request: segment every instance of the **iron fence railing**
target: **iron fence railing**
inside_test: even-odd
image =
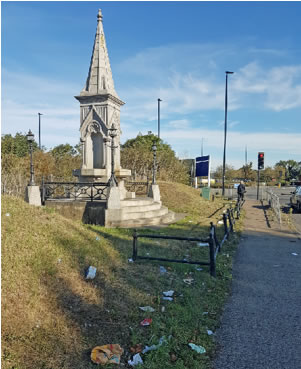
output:
[[[107,200],[109,187],[108,183],[100,182],[87,183],[85,182],[46,182],[42,181],[41,190],[42,203],[44,204],[46,200],[51,200],[90,201],[94,201]]]
[[[269,205],[272,209],[280,225],[282,223],[281,214],[282,211],[281,210],[280,200],[278,196],[277,195],[273,193],[272,189],[268,188],[264,188],[263,190],[262,188],[262,194],[261,199],[267,201]]]
[[[142,260],[148,260],[179,263],[203,265],[209,266],[211,276],[216,277],[216,259],[218,254],[226,241],[234,230],[234,225],[236,220],[239,219],[244,200],[238,200],[234,208],[229,207],[223,215],[224,237],[220,242],[217,236],[216,227],[211,221],[210,225],[209,236],[204,238],[194,237],[189,237],[169,236],[154,234],[138,234],[136,228],[133,233],[133,240],[132,259],[134,262],[139,259]],[[142,256],[138,255],[138,238],[162,239],[177,240],[192,242],[198,242],[207,243],[209,248],[208,257],[209,261],[193,261],[174,259],[146,256]]]
[[[150,184],[149,182],[145,181],[125,181],[125,187],[128,192],[135,192],[137,196],[147,196],[149,190]]]

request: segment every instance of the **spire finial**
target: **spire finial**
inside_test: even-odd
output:
[[[103,17],[102,14],[101,9],[99,9],[97,17],[98,21],[102,21]]]

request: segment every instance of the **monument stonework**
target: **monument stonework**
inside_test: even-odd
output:
[[[117,130],[117,135],[114,141],[116,148],[114,151],[114,158],[115,176],[120,179],[130,176],[131,174],[130,170],[122,169],[120,165],[120,107],[125,104],[119,97],[115,90],[103,27],[101,10],[99,10],[97,17],[97,27],[92,55],[86,84],[79,96],[74,96],[80,103],[80,140],[82,144],[83,156],[81,168],[72,173],[79,178],[79,182],[107,182],[111,174],[111,139],[109,135],[109,130],[113,125]]]

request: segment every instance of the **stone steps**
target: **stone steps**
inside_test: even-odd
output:
[[[122,208],[125,208],[139,206],[145,206],[153,204],[154,202],[152,198],[144,197],[140,197],[142,198],[126,199],[122,200],[121,203]]]
[[[116,221],[111,222],[110,227],[131,228],[156,225],[161,225],[168,224],[173,222],[175,218],[175,213],[171,211],[169,211],[164,215],[162,216],[158,216],[150,218],[145,218],[141,217],[137,219],[130,219],[130,218],[122,220]]]
[[[120,216],[120,220],[127,220],[131,219],[132,220],[147,219],[161,217],[167,214],[168,212],[168,208],[163,206],[162,206],[157,209],[153,210],[146,210],[141,207],[141,209],[139,212],[138,210],[134,212],[130,211],[131,212],[127,212],[128,209],[122,209]]]
[[[122,203],[122,212],[125,214],[147,212],[156,211],[160,209],[161,209],[162,206],[160,202],[151,202],[149,203],[144,205],[138,204],[134,206],[129,206],[125,207]]]

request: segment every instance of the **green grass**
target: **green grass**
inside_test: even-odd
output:
[[[215,332],[218,326],[221,312],[230,289],[232,260],[238,240],[241,224],[237,223],[237,231],[225,245],[218,258],[216,279],[210,277],[207,266],[203,266],[203,271],[197,271],[195,265],[157,262],[140,260],[135,263],[127,263],[132,253],[132,229],[109,229],[97,226],[85,225],[65,218],[44,208],[31,207],[20,199],[3,196],[2,201],[2,365],[3,369],[66,368],[88,369],[96,367],[90,360],[90,352],[94,346],[118,342],[125,350],[121,362],[127,366],[131,346],[139,343],[150,346],[158,343],[161,336],[172,337],[157,350],[143,355],[144,368],[208,369],[216,348],[215,337],[207,335],[207,328]],[[222,199],[213,203],[201,199],[198,191],[183,185],[160,183],[163,203],[170,208],[187,214],[186,218],[166,228],[138,230],[139,233],[204,237],[208,235],[210,221],[217,223],[224,209]],[[145,255],[208,261],[208,249],[199,247],[194,243],[170,240],[159,240],[141,238],[138,245],[140,255]],[[84,277],[85,269],[90,265],[97,267],[95,280],[86,281]],[[207,352],[201,355],[191,350],[187,344],[191,342],[205,347]],[[175,291],[175,300],[170,302],[162,300],[162,292],[171,289]],[[146,316],[153,319],[151,326],[143,327],[139,324]],[[138,308],[148,304],[156,310],[152,313],[145,313]],[[191,276],[195,282],[187,286],[182,280]],[[160,275],[159,265],[163,265],[169,273]],[[220,239],[222,232],[221,225],[218,229]],[[176,360],[171,362],[171,353]]]

